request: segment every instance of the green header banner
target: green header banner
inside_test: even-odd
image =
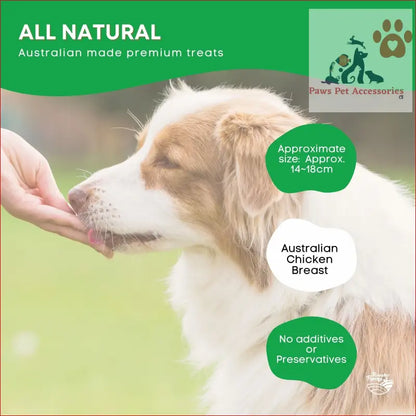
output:
[[[288,72],[309,76],[309,9],[411,9],[414,16],[414,2],[387,1],[333,2],[324,1],[308,2],[289,1],[285,2],[229,1],[222,2],[174,1],[155,2],[129,1],[63,1],[3,1],[1,5],[1,30],[2,88],[21,93],[40,95],[76,95],[97,93],[122,89],[178,77],[207,72],[238,69],[262,69]]]

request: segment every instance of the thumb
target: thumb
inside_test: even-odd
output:
[[[56,183],[51,170],[48,163],[45,160],[45,163],[42,163],[39,170],[38,170],[36,179],[38,188],[41,196],[45,203],[52,206],[56,208],[73,214],[73,211],[59,190]]]

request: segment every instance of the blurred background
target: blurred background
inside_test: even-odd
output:
[[[2,314],[2,414],[188,414],[201,412],[198,397],[209,372],[196,372],[185,362],[187,348],[181,336],[180,322],[167,303],[165,279],[178,256],[178,252],[158,253],[135,256],[117,255],[110,261],[88,248],[40,230],[31,225],[15,219],[2,210],[1,230]],[[134,152],[135,146],[132,129],[136,128],[135,121],[126,113],[129,109],[144,123],[162,99],[167,81],[114,92],[74,97],[41,97],[2,91],[2,126],[18,133],[48,158],[58,184],[64,195],[88,173],[121,161]],[[310,115],[320,122],[333,124],[343,130],[356,145],[358,162],[405,185],[414,191],[414,115],[401,113],[316,113]],[[271,88],[288,99],[308,116],[308,80],[305,76],[267,71],[242,70],[203,74],[183,78],[190,86],[207,88],[222,85]]]

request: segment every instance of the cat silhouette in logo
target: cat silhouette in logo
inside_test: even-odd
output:
[[[326,77],[325,81],[321,81],[321,82],[329,85],[332,84],[338,84],[339,82],[339,77],[334,77],[332,74],[333,69],[335,64],[335,62],[332,62],[329,68],[329,75]]]

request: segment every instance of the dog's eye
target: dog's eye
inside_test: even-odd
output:
[[[179,164],[176,163],[166,157],[161,157],[163,158],[158,159],[155,161],[155,165],[160,168],[169,169],[176,169],[180,167]]]

